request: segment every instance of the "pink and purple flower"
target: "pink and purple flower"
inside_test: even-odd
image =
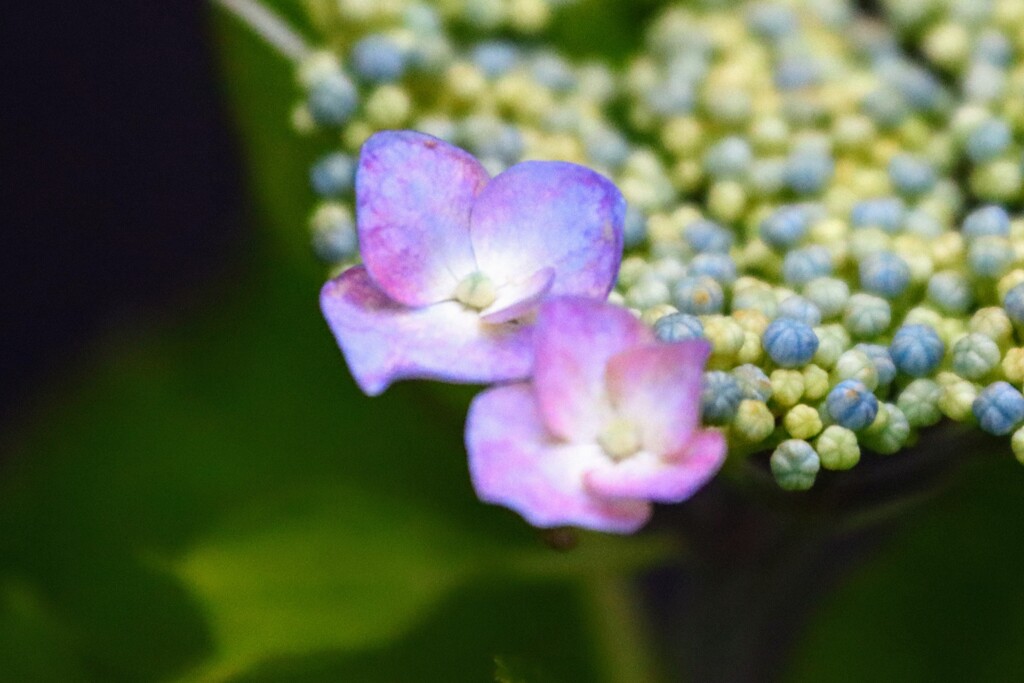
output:
[[[321,307],[358,384],[367,394],[376,395],[400,378],[429,378],[452,382],[487,383],[525,379],[533,368],[532,317],[542,299],[562,294],[605,300],[614,284],[622,254],[625,202],[615,185],[596,172],[567,162],[522,162],[492,178],[471,154],[431,136],[410,131],[388,131],[373,135],[362,148],[356,175],[357,227],[363,265],[352,267],[323,286]]]
[[[687,499],[717,472],[725,458],[726,444],[721,432],[700,428],[700,397],[702,372],[710,351],[706,341],[657,342],[652,331],[626,310],[606,303],[575,297],[559,297],[541,305],[534,336],[536,356],[533,381],[491,388],[474,399],[467,422],[466,441],[472,479],[480,499],[512,508],[537,527],[570,525],[623,533],[633,532],[649,520],[653,502],[674,503]]]

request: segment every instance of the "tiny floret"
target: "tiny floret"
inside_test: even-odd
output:
[[[814,444],[820,460],[821,466],[830,470],[844,470],[852,468],[859,462],[861,454],[857,436],[853,431],[838,425],[830,425],[819,435]]]
[[[703,325],[697,316],[676,312],[659,318],[654,325],[654,333],[659,340],[665,342],[675,342],[701,338],[703,334]]]
[[[711,371],[704,373],[701,391],[701,402],[703,418],[708,424],[717,425],[728,424],[734,417],[740,402],[744,397],[740,384],[732,374],[722,371]]]

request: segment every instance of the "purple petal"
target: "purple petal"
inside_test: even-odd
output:
[[[586,487],[596,495],[631,500],[638,498],[667,503],[677,503],[687,499],[706,483],[720,468],[725,459],[726,445],[724,436],[719,432],[712,430],[702,430],[694,433],[687,449],[676,457],[667,459],[645,451],[621,461],[599,468],[594,468],[585,475]]]
[[[481,500],[509,507],[537,527],[578,526],[605,531],[626,533],[635,531],[647,521],[651,513],[651,505],[641,500],[609,500],[589,493],[584,484],[585,473],[609,462],[596,445],[568,445],[554,440],[542,423],[535,398],[528,384],[516,384],[491,389],[479,395],[472,403],[467,420],[466,441],[472,482]]]
[[[357,220],[361,256],[372,278],[393,300],[413,307],[449,299],[459,280],[477,270],[469,235],[470,213],[477,195],[488,181],[488,174],[475,158],[465,151],[433,137],[411,131],[385,131],[371,136],[362,147],[356,176]]]
[[[554,279],[555,273],[552,268],[544,268],[523,281],[507,285],[499,290],[499,295],[493,304],[479,313],[482,319],[491,323],[502,323],[521,318],[534,309],[542,298],[549,292]]]
[[[557,273],[551,294],[570,294],[605,299],[612,288],[622,256],[625,201],[615,185],[594,171],[571,163],[534,161],[517,164],[494,178],[479,195],[473,209],[471,220],[472,243],[480,270],[496,280],[516,281],[546,267],[553,267]]]
[[[534,384],[544,422],[552,433],[568,441],[593,443],[610,411],[605,384],[606,365],[613,356],[630,348],[653,341],[653,333],[627,310],[607,303],[576,297],[560,297],[546,300],[541,306],[535,332]]]
[[[695,340],[668,344],[652,344],[628,350],[609,360],[606,378],[609,396],[618,415],[628,420],[639,428],[644,449],[658,455],[670,455],[685,448],[694,430],[699,426],[702,372],[710,352],[708,342]]]
[[[376,286],[363,266],[355,266],[326,284],[321,293],[322,310],[344,354],[354,378],[365,393],[376,396],[397,378],[429,378],[452,382],[487,383],[523,379],[529,375],[532,362],[532,326],[483,324],[478,314],[454,302],[446,302],[418,308],[410,308],[395,302]]]

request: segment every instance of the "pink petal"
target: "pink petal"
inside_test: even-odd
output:
[[[711,350],[708,342],[695,340],[668,344],[651,344],[624,351],[609,360],[606,377],[609,396],[617,414],[639,428],[644,449],[656,454],[672,454],[685,447],[699,423],[700,413],[702,372]]]
[[[622,256],[625,201],[615,185],[594,171],[571,163],[531,161],[517,164],[494,178],[481,192],[473,208],[471,233],[474,250],[480,270],[496,280],[515,281],[545,267],[553,267],[556,273],[552,294],[570,294],[605,299],[612,288]]]
[[[677,503],[687,499],[706,483],[720,469],[726,455],[726,442],[722,433],[712,430],[705,430],[694,433],[687,449],[675,457],[665,458],[645,451],[621,461],[590,470],[585,476],[586,487],[593,493],[600,496],[630,500],[638,498],[667,503]]]
[[[512,508],[536,527],[552,527],[570,525],[606,531],[626,533],[635,531],[647,521],[651,513],[651,505],[641,500],[611,500],[590,494],[584,485],[585,472],[609,461],[597,446],[568,445],[554,440],[542,424],[534,396],[528,384],[517,384],[486,390],[472,402],[467,420],[466,439],[471,477],[480,500]]]
[[[465,151],[433,137],[412,131],[385,131],[371,136],[362,147],[356,176],[357,222],[361,256],[373,280],[395,301],[412,306],[426,305],[450,298],[455,287],[462,278],[477,270],[469,235],[470,213],[476,196],[488,181],[488,174],[475,158]]]
[[[482,319],[491,323],[502,323],[521,318],[535,308],[539,302],[549,291],[554,279],[555,273],[552,268],[545,268],[520,282],[509,284],[500,289],[498,298],[493,304],[479,313]]]
[[[395,302],[376,286],[363,266],[355,266],[326,284],[321,293],[321,308],[344,354],[354,378],[365,393],[376,396],[397,378],[431,378],[450,382],[487,383],[523,379],[529,375],[532,363],[532,326],[490,325],[481,321],[478,314],[454,302],[446,302],[418,308],[410,308]]]
[[[653,333],[627,310],[604,302],[576,297],[557,297],[545,301],[541,306],[535,330],[535,346],[534,383],[544,423],[553,434],[567,441],[593,443],[607,418],[610,409],[605,388],[605,372],[608,361],[617,354],[635,346],[653,341]]]

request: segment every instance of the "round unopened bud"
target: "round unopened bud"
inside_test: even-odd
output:
[[[747,399],[740,402],[736,415],[731,425],[731,429],[739,438],[748,443],[755,444],[760,443],[769,437],[775,429],[775,418],[765,403],[757,400]]]
[[[859,462],[861,454],[856,434],[847,428],[836,425],[829,425],[815,441],[815,448],[819,455],[821,465],[830,470],[846,470],[852,468]]]
[[[802,372],[798,370],[778,369],[771,373],[770,378],[772,389],[772,403],[782,408],[789,408],[797,404],[803,396],[804,390],[804,380]]]
[[[779,486],[786,490],[806,490],[812,487],[820,467],[820,459],[813,447],[805,441],[796,439],[791,439],[781,443],[771,455],[770,462],[772,472]]]
[[[822,428],[822,422],[816,409],[806,404],[798,404],[787,412],[783,420],[783,425],[788,433],[794,438],[801,439],[809,439],[818,434]]]

